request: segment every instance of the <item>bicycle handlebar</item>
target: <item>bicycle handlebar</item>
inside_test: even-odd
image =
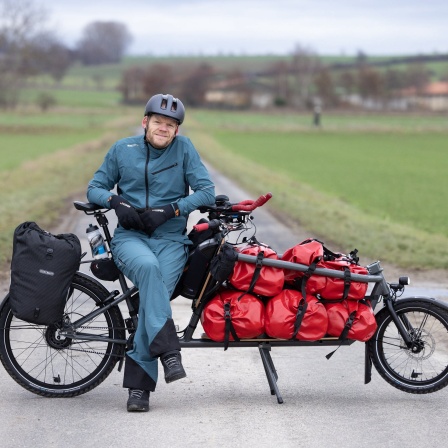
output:
[[[270,192],[265,195],[261,195],[258,199],[254,201],[252,200],[246,200],[234,205],[232,205],[231,210],[234,211],[252,211],[257,208],[265,204],[268,200],[272,198],[272,192],[271,194]]]
[[[248,212],[252,211],[261,206],[265,204],[268,200],[272,198],[272,193],[269,192],[265,195],[261,195],[258,199],[254,200],[245,200],[240,202],[236,204],[229,205],[222,211],[228,210],[235,211]],[[208,222],[194,225],[193,228],[196,231],[201,232],[210,229],[218,228],[221,223],[220,219],[214,219]]]

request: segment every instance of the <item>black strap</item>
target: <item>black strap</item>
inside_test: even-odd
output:
[[[262,262],[264,258],[264,251],[260,251],[257,255],[257,259],[255,264],[255,268],[250,285],[247,291],[245,292],[249,293],[253,293],[252,292],[258,279],[260,275],[261,271],[263,265]]]
[[[229,346],[230,334],[232,335],[235,341],[241,341],[238,337],[231,321],[230,304],[230,302],[225,302],[224,305],[225,330],[224,341],[224,351],[227,350],[228,346]]]
[[[341,341],[345,341],[347,338],[349,332],[354,322],[356,315],[357,311],[353,311],[349,316],[346,322],[343,330],[339,338]]]
[[[338,253],[336,253],[327,248],[324,244],[322,244],[323,248],[324,256],[324,260],[327,261],[332,261],[336,260],[342,256],[344,254]]]
[[[265,252],[261,251],[257,254],[257,260],[256,260],[254,272],[248,290],[244,291],[238,298],[238,302],[245,294],[251,294],[259,277],[263,266],[262,262],[264,258],[264,253]]]
[[[349,268],[348,267],[344,267],[344,283],[343,300],[346,299],[347,299],[349,293],[351,282],[351,272]]]
[[[304,298],[302,298],[299,303],[296,315],[296,319],[294,325],[294,331],[292,336],[291,339],[295,339],[301,325],[308,306],[308,304]]]
[[[321,257],[316,257],[313,262],[309,265],[308,269],[304,273],[303,278],[301,282],[301,290],[302,296],[306,301],[306,284],[308,280],[311,276],[315,270],[319,261],[321,260]]]

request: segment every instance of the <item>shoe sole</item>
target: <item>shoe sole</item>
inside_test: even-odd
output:
[[[165,379],[166,383],[170,383],[175,381],[186,377],[187,376],[185,372],[180,372],[172,374],[168,377],[165,377]]]
[[[149,410],[149,405],[147,406],[145,406],[133,404],[127,406],[127,411],[130,412],[148,412]]]

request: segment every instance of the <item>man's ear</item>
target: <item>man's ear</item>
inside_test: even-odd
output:
[[[144,116],[144,118],[142,120],[142,128],[146,128],[148,121],[149,116],[148,118],[148,116]]]
[[[177,136],[179,131],[179,126],[177,126],[175,135]]]

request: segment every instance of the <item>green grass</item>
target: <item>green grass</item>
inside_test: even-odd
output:
[[[53,88],[49,89],[44,87],[38,87],[23,89],[21,92],[21,100],[22,104],[36,104],[36,99],[39,94],[44,91],[54,96],[58,105],[74,108],[104,108],[108,107],[112,109],[116,108],[120,104],[121,98],[121,93],[115,90],[96,90],[92,88],[89,90],[85,90],[78,88]]]
[[[137,126],[141,117],[141,109],[115,107],[98,109],[78,108],[66,103],[47,113],[41,113],[36,107],[24,106],[14,112],[0,113],[0,189],[1,193],[0,210],[0,266],[5,273],[12,248],[12,237],[15,227],[23,221],[36,221],[44,228],[51,228],[71,205],[71,197],[76,193],[79,199],[85,199],[86,184],[103,159],[105,154],[112,143],[119,138],[132,133]]]
[[[395,131],[404,132],[421,130],[425,132],[432,131],[448,131],[448,121],[445,115],[423,114],[392,114],[362,113],[358,114],[348,113],[328,113],[324,111],[321,117],[322,129],[340,131]],[[313,129],[312,113],[299,113],[288,110],[278,110],[272,113],[228,111],[211,111],[200,110],[191,112],[193,120],[210,129],[227,129],[243,131],[283,130],[287,131]],[[186,123],[188,124],[188,113]]]
[[[448,186],[448,179],[446,175],[447,134],[387,134],[334,132],[308,133],[281,133],[270,132],[247,133],[225,131],[213,133],[214,138],[225,147],[247,159],[256,161],[280,175],[305,183],[316,190],[337,198],[368,214],[428,232],[448,236],[448,222],[444,205]]]
[[[45,154],[51,154],[61,149],[70,147],[78,143],[89,141],[99,137],[102,133],[99,129],[91,131],[76,132],[65,132],[58,134],[34,134],[33,132],[24,135],[20,134],[1,134],[0,161],[0,172],[15,169],[23,163],[32,161],[40,157]]]
[[[437,133],[420,126],[417,133],[407,117],[396,117],[399,124],[392,130],[378,125],[384,118],[371,116],[372,122],[368,123],[368,116],[359,118],[366,123],[354,132],[349,124],[358,117],[338,117],[341,123],[331,131],[298,127],[292,131],[289,123],[294,117],[285,115],[284,127],[272,125],[278,118],[274,116],[241,113],[233,127],[225,114],[223,129],[219,129],[217,115],[200,112],[190,114],[185,128],[204,158],[255,196],[272,190],[274,198],[267,206],[292,226],[299,224],[313,236],[335,245],[338,250],[350,250],[357,246],[363,256],[390,262],[402,267],[422,269],[448,268],[448,229],[445,219],[444,196],[448,186],[445,175],[447,130],[440,129]],[[411,117],[422,124],[429,117]]]

